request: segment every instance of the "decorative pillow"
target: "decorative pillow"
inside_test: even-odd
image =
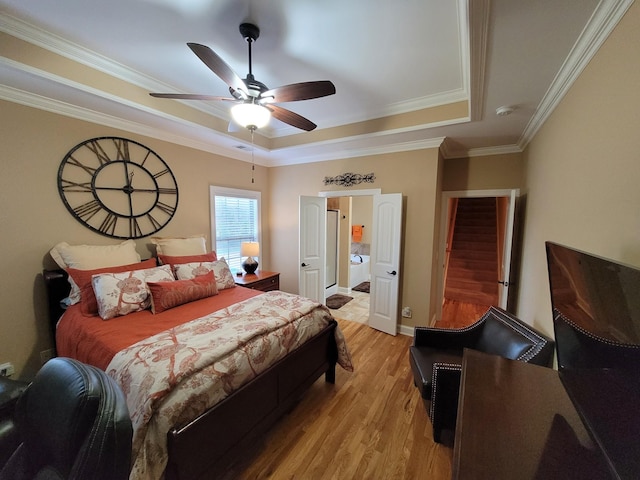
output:
[[[92,277],[93,288],[96,296],[99,315],[105,320],[124,315],[149,308],[151,302],[150,295],[146,282],[167,282],[175,280],[171,270],[170,266],[161,266],[148,269],[117,273],[102,273]]]
[[[65,242],[59,243],[50,250],[50,254],[59,267],[63,269],[71,268],[85,270],[124,265],[140,262],[141,258],[136,249],[136,243],[132,240],[128,240],[119,244],[113,245],[78,245],[72,246]],[[69,304],[74,304],[80,302],[80,289],[71,278],[70,280],[71,290],[69,296]]]
[[[89,316],[93,316],[98,314],[98,306],[92,283],[92,276],[104,273],[118,273],[136,270],[150,269],[156,266],[156,262],[154,258],[132,264],[113,267],[108,267],[90,270],[82,270],[70,268],[66,269],[69,276],[70,284],[73,280],[79,290],[79,299],[81,303],[81,310],[84,315]]]
[[[158,255],[158,259],[162,265],[168,264],[173,267],[177,264],[182,264],[198,262],[212,262],[217,260],[217,256],[215,251],[211,251],[213,252],[203,254],[195,255],[180,256]]]
[[[165,238],[155,237],[150,239],[152,244],[156,244],[156,251],[157,255],[179,256],[190,255],[198,255],[207,253],[206,242],[206,235],[196,235],[191,237],[181,238]]]
[[[232,288],[236,286],[233,276],[223,256],[221,259],[213,262],[196,262],[176,265],[174,266],[177,280],[191,279],[197,276],[205,274],[213,270],[218,290]]]
[[[53,247],[50,251],[51,256],[62,269],[71,268],[85,270],[130,264],[140,262],[141,258],[136,249],[136,243],[132,240],[128,240],[119,244],[113,245],[78,245],[72,246],[65,242],[62,242]]]
[[[165,282],[148,282],[147,285],[151,294],[151,309],[154,314],[160,313],[166,310],[186,303],[219,294],[213,272],[209,271],[208,273],[188,280],[180,280]]]

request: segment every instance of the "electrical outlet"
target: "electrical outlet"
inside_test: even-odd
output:
[[[412,316],[412,312],[410,307],[403,307],[402,310],[401,315],[402,313],[402,317],[407,318],[411,318]]]
[[[7,363],[0,364],[0,376],[9,377],[11,376],[16,372],[12,363],[7,362]]]

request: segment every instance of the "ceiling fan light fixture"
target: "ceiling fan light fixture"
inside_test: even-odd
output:
[[[264,106],[253,103],[242,103],[233,106],[231,109],[231,114],[235,122],[244,127],[250,129],[257,129],[265,127],[268,123],[271,117],[271,112]]]

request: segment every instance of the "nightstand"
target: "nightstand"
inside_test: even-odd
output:
[[[235,276],[235,283],[238,285],[265,292],[279,289],[279,272],[263,271],[259,270],[252,274],[248,274],[246,273],[241,276]]]

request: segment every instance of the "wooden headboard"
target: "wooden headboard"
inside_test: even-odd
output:
[[[61,301],[69,295],[70,290],[70,286],[67,273],[61,269],[55,270],[43,270],[43,276],[48,298],[48,309],[50,326],[55,344],[55,337],[56,325],[64,311],[61,305]]]

